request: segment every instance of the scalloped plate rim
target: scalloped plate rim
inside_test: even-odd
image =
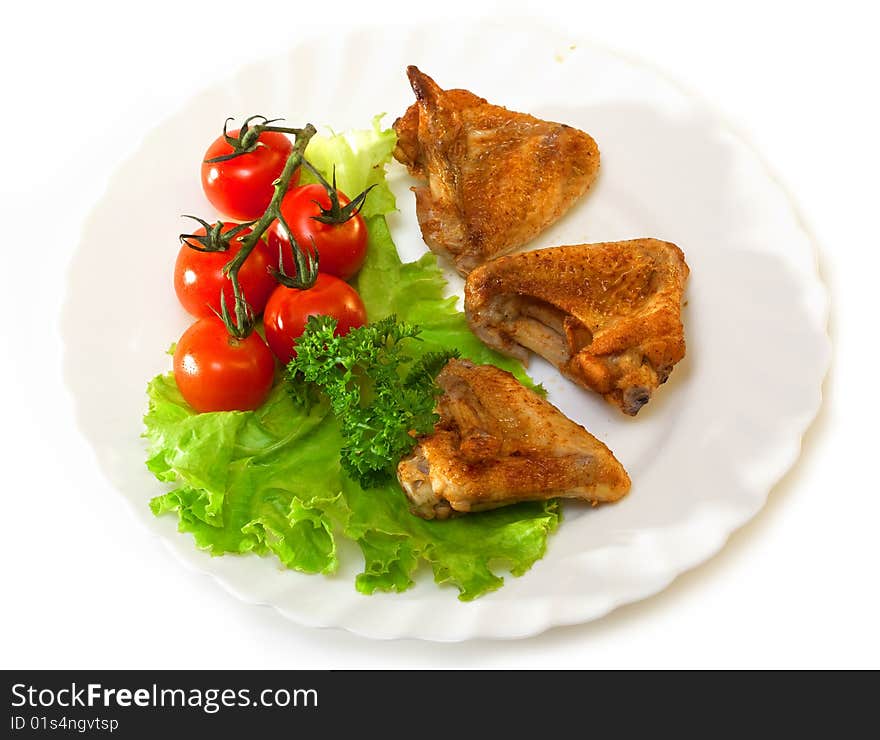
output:
[[[642,586],[610,595],[580,611],[571,610],[562,618],[550,618],[546,613],[533,617],[523,629],[498,629],[491,633],[473,629],[474,620],[467,621],[472,631],[460,630],[451,636],[420,631],[409,624],[405,628],[391,620],[386,630],[371,629],[351,624],[326,624],[319,618],[312,620],[281,605],[255,597],[206,567],[207,562],[191,555],[201,555],[188,538],[184,546],[191,552],[185,552],[178,541],[170,540],[149,525],[149,521],[128,496],[124,496],[133,517],[190,569],[209,576],[231,594],[246,603],[269,606],[286,618],[308,627],[341,629],[372,639],[391,639],[414,638],[440,642],[455,642],[477,638],[501,639],[505,640],[525,638],[555,627],[582,623],[603,617],[622,605],[642,600],[662,591],[680,575],[712,557],[722,549],[732,533],[749,521],[763,508],[772,490],[797,461],[801,453],[804,435],[818,414],[823,402],[822,385],[831,361],[831,341],[828,331],[830,298],[816,266],[812,276],[821,290],[823,300],[820,319],[824,343],[821,367],[817,367],[819,383],[817,392],[808,409],[803,409],[798,420],[793,421],[785,438],[777,440],[777,451],[784,449],[774,470],[766,472],[769,482],[763,485],[750,506],[743,508],[740,515],[728,517],[716,513],[713,537],[690,539],[686,554],[678,553],[676,564],[650,581],[644,581]],[[735,129],[700,97],[655,67],[631,56],[611,50],[601,44],[581,41],[581,43],[632,65],[649,70],[677,88],[686,97],[709,113],[715,124],[729,132],[755,156],[764,172],[783,193],[800,230],[812,246],[814,263],[817,263],[818,246],[815,237],[806,226],[791,195],[748,138]],[[88,439],[84,421],[85,411],[70,382],[70,337],[62,331],[66,386],[71,395],[78,429]],[[125,157],[108,180],[98,203],[112,191],[117,172],[137,158],[153,131],[145,134],[138,146]],[[157,129],[171,122],[184,110],[190,101],[186,101],[157,124]],[[64,306],[69,306],[74,287],[68,278]],[[697,512],[677,525],[688,530]],[[90,219],[86,218],[78,243],[84,240]],[[250,69],[262,66],[265,62],[253,62],[244,67]],[[196,97],[216,88],[213,84],[198,92]],[[460,603],[452,599],[452,609],[457,608]],[[97,450],[90,444],[97,459],[101,463]],[[666,562],[673,560],[666,552]]]

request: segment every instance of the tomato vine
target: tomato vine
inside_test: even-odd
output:
[[[250,117],[245,123],[238,137],[239,144],[231,143],[237,139],[226,137],[233,147],[233,157],[251,151],[261,132],[268,130],[291,134],[295,137],[294,146],[279,177],[274,184],[274,192],[268,207],[261,217],[248,226],[253,230],[242,241],[242,247],[225,266],[223,270],[232,284],[234,300],[233,320],[224,296],[221,292],[221,318],[232,336],[243,339],[252,332],[255,324],[255,315],[243,294],[238,276],[242,266],[272,222],[282,218],[279,206],[294,173],[302,163],[307,145],[316,132],[315,126],[308,124],[301,129],[270,126],[271,121],[263,118],[266,123],[249,125],[254,117]],[[291,244],[297,259],[297,266],[304,269],[294,278],[289,278],[291,286],[306,289],[313,284],[317,274],[318,258],[317,253],[303,253],[296,244]]]

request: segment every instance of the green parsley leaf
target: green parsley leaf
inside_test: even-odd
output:
[[[391,315],[379,321],[352,330],[344,336],[335,336],[336,320],[327,316],[310,316],[304,333],[296,342],[296,355],[287,367],[286,374],[294,400],[307,405],[318,390],[329,399],[332,411],[340,422],[343,439],[340,460],[343,470],[364,488],[378,487],[390,480],[400,459],[410,452],[416,443],[415,435],[431,432],[439,417],[434,410],[440,391],[435,382],[436,376],[450,358],[460,356],[456,349],[427,352],[416,361],[406,350],[405,343],[419,341],[420,327]]]

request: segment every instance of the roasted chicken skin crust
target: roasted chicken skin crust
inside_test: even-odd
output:
[[[682,299],[689,271],[681,250],[674,244],[651,238],[627,241],[554,247],[498,258],[469,273],[465,287],[465,311],[472,331],[490,346],[527,363],[530,350],[548,359],[569,379],[600,394],[627,414],[635,416],[686,353],[681,315]]]
[[[548,122],[492,104],[466,90],[443,90],[429,77],[411,65],[406,71],[417,100],[394,125],[398,140],[394,155],[416,177],[427,181],[415,189],[417,215],[424,240],[431,250],[450,259],[462,276],[485,261],[523,246],[560,217],[590,188],[598,173],[600,156],[596,143],[588,134],[564,124]]]
[[[411,502],[412,513],[425,518],[445,518],[453,514],[480,511],[523,501],[565,497],[597,503],[615,501],[628,493],[630,478],[608,448],[560,411],[520,383],[511,374],[491,365],[477,365],[465,360],[450,360],[436,379],[443,393],[438,402],[439,421],[432,433],[421,437],[412,453],[398,464],[398,479]]]

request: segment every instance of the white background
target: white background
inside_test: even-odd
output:
[[[880,257],[880,109],[877,19],[868,17],[869,3],[759,3],[611,2],[571,4],[455,3],[420,10],[415,3],[367,2],[319,4],[311,12],[303,2],[145,3],[17,3],[4,10],[0,110],[0,210],[6,233],[0,272],[0,389],[0,490],[2,494],[0,667],[226,667],[275,668],[412,667],[880,667],[880,488],[877,478]],[[187,571],[133,519],[125,503],[101,476],[89,447],[77,434],[62,377],[58,323],[67,267],[83,221],[115,166],[136,148],[143,134],[204,87],[303,38],[315,25],[406,22],[455,17],[467,25],[487,16],[532,16],[545,10],[542,20],[576,40],[593,40],[651,62],[699,94],[753,142],[792,194],[819,244],[819,267],[832,295],[831,334],[836,348],[822,412],[804,440],[803,457],[772,493],[767,507],[712,560],[680,578],[662,594],[584,626],[563,628],[523,641],[439,645],[412,641],[374,642],[341,632],[300,628],[268,609],[239,603],[206,577]],[[107,254],[124,265],[125,234],[120,234],[118,254]]]

